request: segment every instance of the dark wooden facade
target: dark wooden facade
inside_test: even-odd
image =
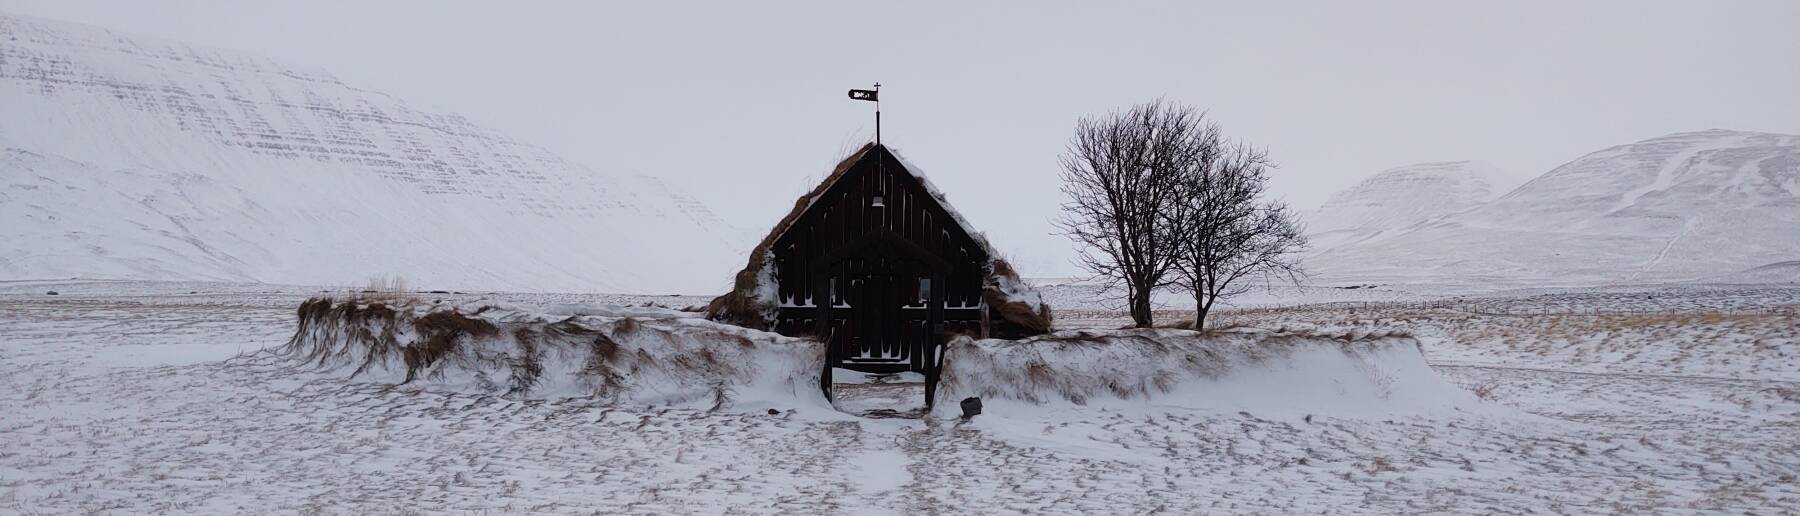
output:
[[[812,335],[828,343],[826,386],[831,366],[869,372],[917,371],[927,375],[928,400],[937,380],[939,348],[948,333],[981,334],[987,319],[983,293],[989,258],[987,248],[967,232],[915,176],[884,146],[866,147],[858,158],[834,174],[808,207],[784,229],[769,248],[781,303],[774,331],[793,336]]]

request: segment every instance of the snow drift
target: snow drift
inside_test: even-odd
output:
[[[954,416],[960,399],[980,396],[992,414],[1044,410],[1037,405],[1158,406],[1205,410],[1300,414],[1422,413],[1460,410],[1478,403],[1474,396],[1442,380],[1425,362],[1417,341],[1406,334],[1359,331],[1337,334],[1249,331],[1203,333],[1181,330],[1065,331],[1018,341],[957,339],[949,344],[935,411],[941,417]]]
[[[818,388],[824,357],[823,347],[815,342],[709,322],[686,313],[660,309],[588,307],[553,311],[568,315],[536,313],[498,306],[457,306],[400,301],[313,298],[298,308],[299,323],[293,338],[280,351],[303,366],[348,373],[351,378],[459,392],[505,395],[520,398],[593,397],[605,403],[698,406],[719,409],[793,408],[798,405],[830,406]]]

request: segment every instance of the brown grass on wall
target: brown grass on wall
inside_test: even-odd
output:
[[[321,297],[307,300],[297,310],[298,322],[293,337],[276,352],[302,365],[327,369],[352,369],[351,379],[364,375],[402,384],[451,378],[454,385],[472,386],[485,392],[527,395],[550,381],[558,393],[574,387],[606,400],[624,400],[645,392],[666,400],[703,394],[720,403],[729,402],[727,391],[747,382],[766,380],[752,377],[762,358],[777,357],[777,363],[793,364],[796,369],[771,372],[801,385],[816,386],[816,375],[825,358],[822,344],[758,334],[692,319],[618,316],[543,316],[489,306],[474,308]],[[634,382],[634,378],[652,378],[651,383]]]

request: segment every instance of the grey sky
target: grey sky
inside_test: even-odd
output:
[[[1383,168],[1421,161],[1474,159],[1494,163],[1513,185],[1591,150],[1677,131],[1723,128],[1800,134],[1800,2],[1263,2],[1143,4],[1108,3],[721,2],[717,4],[557,2],[158,1],[0,0],[3,10],[254,52],[296,64],[326,68],[352,85],[393,94],[418,105],[449,109],[598,169],[656,174],[686,188],[724,217],[745,228],[766,229],[841,153],[872,136],[871,105],[845,99],[844,89],[883,82],[884,139],[925,169],[964,214],[1031,275],[1071,274],[1069,245],[1049,224],[1059,202],[1055,161],[1076,118],[1160,96],[1207,108],[1230,134],[1267,147],[1280,164],[1273,191],[1305,211],[1331,193]]]

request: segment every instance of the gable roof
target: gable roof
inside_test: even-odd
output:
[[[753,253],[766,253],[787,231],[810,211],[817,201],[861,162],[878,152],[891,156],[902,171],[915,180],[950,217],[955,227],[972,240],[991,258],[996,255],[982,232],[977,231],[947,202],[947,196],[925,177],[916,166],[907,161],[891,148],[875,143],[867,143],[839,162],[820,184],[797,200],[794,206],[771,230],[756,247]]]
[[[947,202],[947,196],[925,177],[919,169],[888,147],[872,142],[862,146],[839,162],[819,184],[796,200],[793,207],[751,251],[745,268],[736,274],[732,291],[720,296],[708,304],[707,318],[757,329],[769,329],[777,316],[779,301],[775,286],[772,261],[768,259],[771,249],[817,202],[862,161],[878,153],[893,157],[900,169],[915,180],[950,217],[953,225],[978,246],[987,256],[984,297],[991,306],[1014,305],[1002,310],[1003,317],[1024,327],[1048,331],[1050,323],[1050,313],[1038,294],[1021,280],[1010,266],[994,250],[983,233],[977,231]]]

